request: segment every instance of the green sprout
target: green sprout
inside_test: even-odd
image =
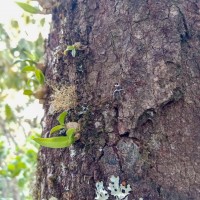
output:
[[[75,135],[79,129],[78,123],[74,122],[70,122],[66,124],[65,123],[65,119],[67,115],[67,114],[66,110],[59,115],[57,119],[59,123],[59,125],[53,127],[50,132],[50,135],[62,129],[65,129],[66,131],[66,136],[62,136],[47,138],[33,138],[34,141],[41,145],[45,147],[54,148],[63,148],[68,147],[75,143],[75,142],[77,139],[77,137]],[[74,126],[69,126],[70,124]],[[76,126],[73,125],[76,124]]]
[[[53,127],[50,132],[50,135],[53,134],[53,133],[58,131],[62,129],[65,129],[65,119],[67,115],[67,112],[65,111],[63,112],[59,115],[57,119],[59,123],[59,125]]]
[[[64,55],[67,55],[68,52],[71,51],[71,54],[74,58],[76,55],[77,50],[81,50],[81,46],[82,46],[80,42],[77,42],[72,45],[68,45],[64,52]]]

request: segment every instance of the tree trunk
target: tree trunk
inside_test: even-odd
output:
[[[47,68],[45,74],[47,80],[54,84],[75,86],[78,98],[76,105],[68,111],[68,120],[81,123],[81,137],[72,147],[60,149],[40,148],[35,198],[49,200],[52,196],[60,200],[94,200],[96,189],[95,184],[102,180],[106,189],[111,175],[120,176],[120,182],[124,181],[131,186],[132,190],[128,200],[137,200],[141,197],[145,200],[157,200],[161,199],[174,200],[195,200],[200,199],[200,122],[200,49],[200,1],[196,0],[98,0],[60,0],[52,12],[53,18],[51,31],[46,48]],[[49,114],[50,101],[53,90],[49,87],[48,97],[44,105],[45,113],[43,120],[43,137],[49,137],[49,131],[57,122],[56,118],[59,113],[53,115]],[[70,53],[63,55],[64,49],[75,42],[79,42],[83,45],[74,58]],[[114,198],[110,194],[110,200]]]

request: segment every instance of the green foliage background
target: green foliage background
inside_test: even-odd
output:
[[[34,173],[36,164],[38,147],[32,139],[30,135],[37,136],[41,131],[39,123],[41,119],[37,116],[31,116],[31,112],[29,119],[26,118],[27,114],[26,108],[34,104],[41,114],[41,106],[35,103],[36,100],[31,96],[29,97],[23,95],[24,91],[35,91],[44,81],[44,77],[41,71],[36,67],[38,63],[44,62],[43,58],[44,52],[44,35],[41,33],[47,33],[49,27],[50,17],[43,15],[37,15],[26,12],[16,4],[16,9],[21,9],[21,15],[19,19],[13,19],[8,23],[0,23],[0,105],[0,185],[0,200],[7,199],[21,200],[26,199],[32,199],[30,190],[33,186],[34,182]],[[34,29],[35,39],[29,39],[29,33],[27,33],[28,28],[35,27]],[[39,11],[41,9],[38,3],[29,1],[28,4],[33,5],[34,9]]]

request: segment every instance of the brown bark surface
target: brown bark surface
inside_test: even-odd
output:
[[[129,200],[137,199],[141,197],[145,200],[200,200],[200,78],[200,0],[78,0],[64,0],[52,10],[53,19],[51,32],[47,44],[46,55],[47,61],[46,78],[58,84],[76,85],[78,100],[78,105],[69,111],[68,121],[75,121],[81,123],[81,139],[70,148],[58,149],[41,148],[39,153],[37,181],[35,199],[48,199],[53,196],[60,200],[93,200],[95,196],[95,183],[102,180],[107,186],[111,175],[119,176],[121,181],[125,180],[131,186],[132,190]],[[56,117],[60,114],[48,115],[49,103],[48,99],[45,103],[46,113],[43,120],[43,137],[49,137],[49,131],[56,123]],[[80,42],[87,47],[77,52],[76,57],[56,53],[55,47],[59,47],[62,53],[66,47],[76,42]],[[121,84],[122,92],[116,92],[115,83]],[[49,99],[52,91],[49,87]]]

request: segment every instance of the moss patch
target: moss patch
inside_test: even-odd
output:
[[[57,86],[51,85],[49,86],[53,89],[53,93],[51,96],[49,112],[51,114],[62,112],[62,111],[67,110],[73,108],[77,105],[77,99],[76,90],[75,86],[68,86],[62,85],[64,86]]]

